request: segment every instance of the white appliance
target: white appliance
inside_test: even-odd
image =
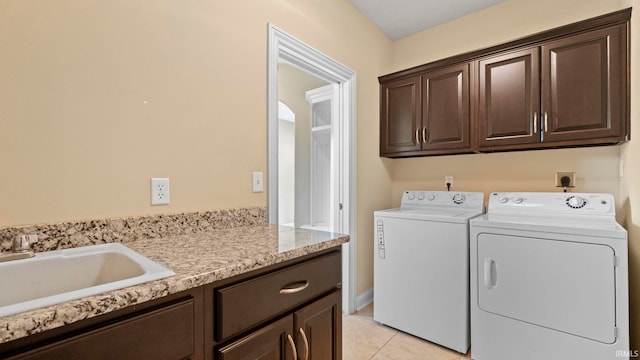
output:
[[[470,221],[471,263],[471,319],[472,359],[477,360],[520,360],[589,359],[598,360],[629,359],[629,329],[627,232],[615,220],[614,197],[608,194],[566,193],[491,193],[486,214]]]
[[[376,211],[374,215],[376,248],[374,258],[374,320],[416,336],[466,354],[469,347],[470,330],[469,317],[469,219],[483,213],[484,194],[479,192],[405,191],[402,197],[400,208]]]

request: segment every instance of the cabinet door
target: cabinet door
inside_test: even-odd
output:
[[[479,102],[478,106],[479,146],[485,150],[515,148],[524,148],[541,141],[538,127],[540,102],[539,61],[539,51],[536,47],[503,55],[487,58],[479,61]]]
[[[292,316],[289,316],[268,325],[222,348],[218,352],[217,359],[224,360],[243,360],[248,359],[273,360],[294,359],[293,350],[295,346],[292,334],[293,322]]]
[[[298,358],[302,360],[340,360],[342,357],[342,338],[341,291],[336,291],[294,313],[294,320]]]
[[[422,123],[423,127],[421,132],[422,142],[422,150],[457,149],[470,147],[469,93],[469,64],[460,64],[427,73],[422,76]]]
[[[420,75],[408,78],[394,81],[381,85],[380,151],[380,155],[383,156],[400,152],[415,151],[420,150],[421,146],[419,136],[421,125],[420,102],[421,86]]]
[[[81,360],[88,359],[105,360],[116,359],[129,360],[146,359],[171,360],[201,357],[201,351],[195,348],[195,329],[194,316],[196,304],[192,298],[184,301],[142,314],[129,319],[118,321],[112,324],[65,339],[10,358],[12,360]]]
[[[544,114],[544,141],[574,141],[600,138],[602,142],[614,142],[623,140],[626,132],[626,73],[627,69],[626,58],[626,25],[615,26],[561,39],[542,46],[542,110]]]

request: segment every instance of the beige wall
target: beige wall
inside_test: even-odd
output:
[[[640,104],[637,96],[632,96],[632,141],[622,146],[599,147],[579,149],[551,150],[435,157],[394,160],[387,165],[392,175],[392,196],[394,205],[398,205],[401,192],[408,189],[444,189],[444,175],[454,175],[454,189],[469,191],[482,191],[486,193],[493,191],[559,191],[553,185],[555,171],[575,171],[577,175],[577,186],[574,191],[614,193],[617,203],[618,219],[629,231],[632,348],[640,348],[640,275],[640,244],[640,144]],[[630,7],[640,5],[640,0],[542,0],[538,1],[520,0],[508,0],[503,3],[457,20],[394,42],[393,65],[387,72],[395,71],[453,55],[497,44],[566,24]],[[632,94],[638,94],[640,83],[638,43],[634,40],[632,51]],[[640,14],[634,8],[631,40],[640,38]],[[624,160],[624,177],[619,176],[620,160]]]
[[[390,177],[378,154],[378,77],[391,62],[391,42],[346,0],[209,0],[161,1],[133,0],[63,0],[52,2],[32,0],[5,0],[0,2],[0,165],[0,226],[56,222],[72,220],[266,205],[266,193],[251,193],[251,171],[267,171],[266,101],[267,89],[267,25],[268,21],[357,72],[357,219],[358,247],[357,293],[371,288],[371,271],[373,227],[372,210],[390,206]],[[171,180],[171,206],[149,206],[149,178],[168,176]]]

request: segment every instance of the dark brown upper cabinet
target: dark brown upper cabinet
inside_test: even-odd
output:
[[[493,147],[498,145],[521,146],[525,147],[540,141],[540,132],[538,126],[540,107],[539,52],[538,48],[533,48],[487,58],[479,61],[478,121],[480,138],[479,144],[481,148],[486,147]]]
[[[544,44],[541,48],[542,53],[541,78],[542,86],[543,142],[602,142],[606,143],[624,141],[627,134],[626,121],[627,53],[626,49],[627,39],[627,27],[622,24],[561,39]]]
[[[629,105],[629,87],[630,69],[629,32],[631,8],[554,29],[493,47],[459,55],[379,77],[381,88],[380,139],[380,156],[400,157],[500,151],[615,144],[628,140],[630,132]]]
[[[380,150],[381,156],[389,156],[428,155],[470,151],[470,84],[468,64],[458,64],[382,84],[381,88],[382,96],[381,107]]]
[[[419,130],[421,127],[421,109],[420,102],[422,85],[420,76],[414,76],[409,78],[392,81],[381,86],[381,94],[382,98],[380,120],[380,152],[381,156],[396,153],[412,152],[419,151],[421,147],[419,136]]]
[[[481,135],[480,150],[497,150],[565,146],[577,146],[604,143],[624,142],[626,134],[626,100],[624,96],[626,87],[626,56],[623,47],[626,42],[626,25],[617,25],[567,37],[515,52],[479,60],[479,102],[478,123]]]

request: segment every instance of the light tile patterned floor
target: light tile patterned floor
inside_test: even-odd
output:
[[[371,304],[356,313],[351,315],[343,315],[343,360],[463,360],[470,359],[470,354],[464,355],[375,322],[373,320],[373,305]]]

